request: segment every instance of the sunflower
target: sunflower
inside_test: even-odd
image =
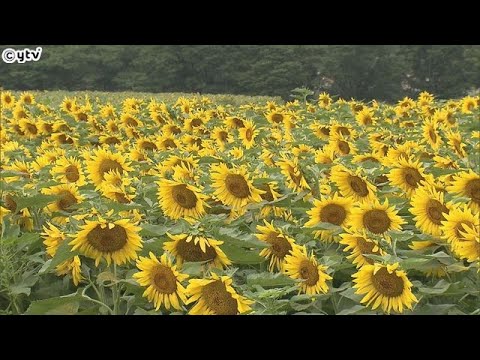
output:
[[[16,105],[13,111],[13,118],[17,120],[26,119],[28,119],[30,116],[29,112],[21,105]]]
[[[117,265],[121,265],[130,260],[137,258],[137,253],[142,247],[142,240],[138,233],[142,229],[127,219],[118,220],[111,222],[99,217],[98,219],[93,221],[85,220],[85,225],[81,226],[81,230],[76,233],[73,240],[68,244],[72,245],[72,251],[78,250],[86,256],[95,259],[95,264],[97,267],[102,259],[105,259],[109,266],[112,261]]]
[[[244,127],[239,129],[238,128],[239,134],[239,136],[242,141],[242,144],[246,147],[244,148],[249,149],[253,147],[255,143],[255,138],[258,134],[260,130],[256,130],[256,127],[252,120],[245,120],[244,123]]]
[[[61,145],[59,146],[66,144],[71,145],[76,143],[75,139],[68,135],[64,133],[55,133],[51,135],[51,139],[58,145]]]
[[[418,160],[414,161],[411,159],[399,158],[396,167],[391,170],[387,176],[392,185],[396,186],[403,190],[409,198],[412,196],[420,185],[422,181],[426,180],[426,176],[422,165]]]
[[[264,222],[265,226],[257,225],[256,229],[261,233],[254,234],[258,239],[268,244],[268,247],[261,250],[260,255],[268,260],[270,258],[269,271],[273,272],[275,268],[279,271],[283,271],[285,262],[284,262],[286,255],[290,254],[295,244],[294,239],[284,234],[281,230],[274,227],[273,223],[268,223],[265,219]]]
[[[178,219],[182,218],[189,219],[197,219],[201,217],[206,213],[204,208],[206,196],[202,194],[200,189],[192,185],[185,183],[166,179],[162,179],[156,183],[159,185],[158,192],[159,202],[164,214],[173,219]]]
[[[295,158],[292,160],[282,157],[284,158],[276,163],[280,168],[282,174],[286,177],[287,181],[287,187],[293,191],[297,192],[311,189],[305,178],[298,162],[298,158]]]
[[[319,139],[321,139],[328,140],[330,135],[330,126],[314,121],[309,127]]]
[[[238,294],[232,286],[232,279],[228,276],[219,276],[212,272],[212,278],[196,279],[190,279],[186,291],[189,297],[187,304],[196,303],[189,311],[189,315],[231,315],[242,314],[251,311],[251,307],[252,301]]]
[[[142,295],[153,304],[157,312],[163,304],[168,311],[171,307],[178,310],[182,310],[182,304],[186,303],[187,299],[185,294],[186,290],[181,283],[188,278],[188,275],[178,272],[176,266],[172,264],[172,260],[164,253],[159,259],[151,252],[149,252],[149,257],[140,256],[136,262],[136,266],[140,271],[131,276],[142,286],[147,288]]]
[[[305,246],[302,247],[298,246],[293,249],[291,254],[285,256],[284,273],[293,279],[301,280],[299,287],[299,293],[304,293],[308,295],[315,295],[321,293],[327,293],[329,288],[327,284],[327,281],[332,279],[332,277],[326,273],[327,267],[318,263],[312,252],[309,257]]]
[[[335,153],[341,155],[339,156],[343,156],[351,154],[356,154],[357,150],[355,145],[347,140],[341,135],[336,135],[332,137],[328,145],[329,146],[333,149]]]
[[[79,193],[78,188],[75,184],[69,183],[67,184],[62,184],[54,186],[47,188],[43,188],[41,192],[46,195],[55,195],[59,198],[52,203],[50,203],[46,208],[47,212],[52,213],[59,211],[67,212],[69,213],[73,211],[71,207],[82,202],[85,198]]]
[[[56,266],[55,271],[58,276],[62,275],[66,275],[70,274],[73,282],[75,286],[78,286],[84,279],[81,272],[81,261],[79,256],[74,256],[73,258],[65,261]]]
[[[447,191],[454,193],[470,198],[469,205],[476,213],[480,212],[480,175],[471,170],[467,171],[469,172],[464,171],[456,175],[451,185],[447,187]]]
[[[480,228],[480,219],[478,214],[474,214],[470,208],[466,205],[461,206],[452,204],[450,208],[449,213],[444,215],[445,219],[442,222],[442,226],[443,234],[442,238],[452,245],[454,252],[459,244],[465,241],[464,232],[469,228],[474,228],[472,227]]]
[[[193,114],[184,120],[184,127],[186,131],[191,132],[198,129],[199,128],[203,127],[206,121],[207,120],[197,114]]]
[[[315,199],[313,208],[307,211],[309,217],[309,221],[305,223],[305,227],[314,227],[321,222],[328,223],[339,226],[344,226],[350,221],[351,211],[353,204],[353,200],[350,198],[339,197],[337,193],[334,193],[333,196],[319,200]],[[334,240],[332,232],[328,230],[315,231],[315,237],[320,236],[320,239],[328,242]]]
[[[332,99],[329,94],[325,93],[327,92],[323,92],[319,94],[318,101],[319,106],[324,109],[329,109],[332,103]]]
[[[476,109],[478,106],[478,105],[474,98],[470,96],[469,96],[462,98],[462,103],[461,110],[463,114],[471,114],[475,108]]]
[[[263,201],[272,202],[278,200],[281,196],[278,187],[278,183],[274,181],[270,181],[270,182],[259,185],[258,189],[264,192],[260,195]],[[283,211],[280,207],[273,206],[266,204],[261,208],[260,213],[260,217],[266,217],[273,211],[275,216],[279,216]],[[266,177],[266,174],[263,175]]]
[[[333,167],[332,166],[330,179],[337,185],[341,194],[346,197],[350,197],[356,201],[369,202],[375,199],[375,187],[363,177],[361,175],[361,168],[358,168],[357,171],[353,172],[341,165],[337,165]]]
[[[199,179],[199,176],[195,173],[195,169],[192,165],[188,164],[183,164],[183,163],[179,165],[175,165],[173,168],[173,172],[172,176],[173,180],[180,182],[188,181],[192,181],[193,183],[197,183]]]
[[[385,255],[385,253],[380,247],[377,241],[369,238],[364,229],[360,232],[349,231],[340,235],[341,239],[339,244],[346,245],[343,251],[352,253],[347,257],[358,269],[365,265],[374,263],[375,261],[365,256],[371,254],[381,256]]]
[[[176,257],[176,262],[180,268],[184,262],[204,262],[207,267],[214,267],[219,269],[223,269],[231,264],[231,262],[219,246],[223,244],[223,242],[202,236],[185,234],[173,235],[166,233],[172,241],[165,242],[163,246],[164,250],[169,252]]]
[[[344,140],[348,140],[353,139],[357,136],[357,134],[354,128],[349,124],[344,123],[340,123],[336,121],[334,121],[331,126],[331,130],[330,135],[331,133],[332,138],[340,138]]]
[[[76,99],[65,97],[62,102],[60,106],[63,111],[67,113],[72,113],[77,107],[76,103]]]
[[[229,169],[225,163],[211,165],[212,186],[214,189],[214,195],[226,205],[228,206],[232,206],[234,210],[238,210],[244,208],[250,203],[262,201],[261,195],[263,191],[256,189],[250,179],[246,167],[242,166]]]
[[[228,132],[228,130],[222,127],[215,127],[211,135],[211,138],[216,141],[217,144],[223,152],[227,143],[231,143],[234,141],[232,136]]]
[[[48,226],[43,225],[43,233],[41,233],[44,240],[43,243],[46,247],[46,252],[50,257],[54,257],[58,249],[61,244],[66,238],[65,234],[58,228],[54,225],[49,222],[47,224]]]
[[[445,214],[448,214],[449,210],[446,206],[444,200],[444,194],[441,192],[437,192],[434,186],[430,185],[424,185],[417,190],[411,199],[411,203],[412,207],[408,210],[415,216],[416,225],[421,231],[427,234],[435,236],[441,236],[441,223],[445,218]]]
[[[265,115],[267,119],[271,124],[275,125],[282,124],[288,115],[284,113],[277,110],[274,110],[270,111]]]
[[[366,203],[360,204],[352,210],[351,223],[350,223],[352,230],[359,232],[365,229],[374,234],[379,235],[392,230],[401,230],[401,225],[405,223],[405,222],[397,213],[394,206],[390,207],[387,198],[382,205],[378,200],[375,200],[371,203]]]
[[[7,109],[12,108],[15,104],[15,99],[11,92],[7,91],[1,91],[1,103],[2,107],[7,108]]]
[[[227,127],[231,129],[239,128],[243,128],[245,126],[244,123],[245,120],[235,116],[229,116],[231,117],[227,117],[224,122]]]
[[[115,170],[122,174],[133,170],[130,165],[120,153],[113,153],[107,150],[103,149],[93,150],[93,154],[87,162],[87,169],[90,178],[94,184],[94,185],[99,186],[103,182],[105,178],[105,174],[110,171]]]
[[[458,242],[455,248],[455,252],[460,258],[465,259],[469,262],[480,262],[480,227],[476,226],[468,227],[470,226],[464,226],[464,231],[460,231],[463,238],[463,241]]]
[[[160,149],[164,151],[171,149],[175,149],[180,147],[181,145],[179,141],[174,137],[176,136],[170,135],[165,134],[160,137],[159,138],[157,144],[159,148]]]
[[[12,163],[12,164],[3,166],[3,170],[8,171],[12,171],[18,173],[18,176],[8,177],[4,177],[4,180],[7,182],[19,181],[21,179],[30,179],[32,175],[32,170],[31,166],[24,161],[16,160]]]
[[[85,178],[82,167],[81,163],[77,158],[63,156],[55,161],[55,165],[51,170],[51,175],[58,181],[64,183],[73,183],[77,185],[77,186],[81,186],[85,184]]]
[[[434,120],[430,119],[425,121],[423,127],[423,134],[424,138],[431,147],[434,150],[438,150],[442,142],[441,138],[438,132],[437,125],[437,124]]]
[[[450,146],[460,158],[464,158],[466,155],[465,149],[465,145],[462,141],[461,133],[457,132],[453,132],[451,131],[447,133],[448,144],[450,145]]]
[[[357,273],[352,275],[355,289],[357,289],[355,293],[361,295],[365,294],[361,301],[362,305],[365,302],[367,306],[371,306],[373,310],[377,309],[381,304],[383,311],[389,314],[392,310],[395,312],[402,313],[405,307],[412,310],[412,304],[418,301],[411,290],[412,284],[407,277],[406,273],[398,269],[400,264],[396,263],[391,265],[384,265],[380,264],[366,265],[360,268]]]
[[[355,118],[357,122],[360,126],[367,126],[374,125],[376,122],[376,118],[375,118],[372,110],[368,108],[364,108],[362,111],[358,112],[355,116]]]

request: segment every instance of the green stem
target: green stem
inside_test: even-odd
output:
[[[113,311],[115,315],[119,315],[119,309],[120,297],[118,284],[117,279],[117,270],[115,262],[113,265],[114,283],[113,288],[112,286],[113,306]]]

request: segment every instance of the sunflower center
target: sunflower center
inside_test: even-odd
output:
[[[338,143],[338,147],[343,154],[349,154],[350,152],[350,147],[348,143],[346,141],[340,140]]]
[[[407,184],[411,187],[416,188],[418,185],[420,181],[424,180],[424,177],[420,174],[418,170],[414,168],[406,168],[404,171],[404,177]]]
[[[468,196],[475,202],[479,204],[480,204],[480,179],[473,179],[468,182],[465,187],[465,191]]]
[[[43,125],[43,129],[48,133],[52,133],[53,131],[53,125],[48,123],[46,123]]]
[[[115,252],[122,249],[127,243],[127,238],[128,238],[126,230],[123,227],[116,225],[110,230],[107,225],[103,230],[100,225],[98,225],[87,234],[87,240],[92,247],[98,251],[105,253],[110,253]]]
[[[220,131],[218,134],[219,137],[222,142],[225,142],[227,140],[228,134],[226,131]]]
[[[105,159],[101,161],[99,168],[99,172],[104,180],[105,178],[105,174],[110,171],[114,171],[117,170],[120,174],[123,173],[123,168],[120,163],[114,160],[109,159]]]
[[[376,245],[374,242],[369,242],[365,240],[365,239],[361,237],[356,237],[357,245],[362,255],[369,254],[379,254],[379,250],[373,251]],[[363,258],[370,264],[373,264],[375,260],[367,258]]]
[[[387,214],[384,210],[376,209],[368,210],[365,214],[363,218],[363,223],[366,228],[370,231],[375,234],[381,234],[385,232],[390,228],[391,221]]]
[[[443,213],[447,213],[448,215],[448,208],[443,204],[437,200],[431,199],[427,201],[426,207],[429,218],[433,223],[437,225],[441,225],[441,221],[445,219]]]
[[[152,142],[148,141],[144,141],[142,144],[141,148],[145,150],[157,150],[157,146]]]
[[[194,118],[191,122],[191,126],[193,127],[197,127],[203,124],[202,120],[198,118]]]
[[[172,195],[175,200],[177,204],[186,209],[190,209],[195,207],[197,203],[197,198],[194,192],[188,189],[186,184],[180,184],[172,188]]]
[[[85,113],[79,113],[77,116],[80,121],[87,121],[88,117]]]
[[[429,135],[433,143],[436,143],[437,139],[437,136],[434,130],[432,129],[429,130]]]
[[[321,127],[323,128],[320,128],[321,133],[327,136],[331,135],[330,134],[330,129],[326,127]]]
[[[250,190],[247,182],[243,176],[239,174],[229,174],[226,176],[225,183],[227,188],[229,192],[238,198],[247,198],[250,194]]]
[[[259,188],[264,191],[266,192],[260,195],[262,199],[267,201],[270,202],[274,201],[273,193],[272,193],[269,185],[267,184],[262,184]]]
[[[283,115],[281,114],[276,113],[272,115],[272,121],[275,123],[281,123],[283,120]]]
[[[172,126],[170,129],[171,133],[175,135],[179,134],[181,133],[181,129],[180,128],[176,126]]]
[[[233,118],[233,122],[236,127],[239,128],[243,128],[244,126],[244,124],[242,120],[238,118],[234,117],[236,118]]]
[[[217,256],[215,249],[211,246],[206,245],[204,253],[199,243],[195,244],[193,240],[189,241],[185,238],[177,242],[176,248],[177,252],[185,261],[190,262],[202,262],[206,261],[209,262],[214,260]]]
[[[23,110],[21,110],[17,112],[17,119],[27,118],[28,117],[25,111]]]
[[[326,222],[337,225],[341,225],[344,221],[346,217],[347,214],[345,209],[340,205],[336,204],[329,204],[327,205],[321,209],[320,218],[322,222]]]
[[[359,162],[361,162],[369,161],[376,162],[378,163],[379,162],[377,158],[369,156],[365,157]]]
[[[466,240],[465,239],[465,237],[460,233],[466,231],[467,227],[473,228],[474,226],[474,224],[472,222],[468,221],[462,221],[458,222],[454,229],[455,229],[455,233],[458,239],[462,241]]]
[[[60,134],[57,139],[62,144],[71,144],[73,143],[73,139],[69,137],[68,137],[64,134]]]
[[[153,278],[153,282],[157,291],[163,294],[170,294],[174,293],[177,289],[177,283],[176,285],[177,280],[173,272],[169,267],[162,265],[158,265],[155,269]]]
[[[104,143],[109,145],[114,144],[119,144],[120,142],[121,141],[117,138],[113,136],[109,137],[104,140]]]
[[[171,139],[167,139],[163,141],[163,146],[167,149],[172,148],[176,148],[177,146],[173,140]]]
[[[237,302],[227,290],[224,284],[221,280],[217,280],[207,285],[202,288],[202,296],[208,308],[214,311],[215,314],[220,315],[236,315],[238,311],[237,308]]]
[[[31,134],[36,135],[38,131],[36,126],[33,124],[28,123],[27,122],[26,127]]]
[[[380,268],[376,274],[372,275],[372,282],[376,290],[383,295],[389,297],[395,297],[399,296],[403,293],[404,287],[404,283],[402,278],[398,277],[395,272],[389,273],[386,268]]]
[[[369,194],[367,186],[365,181],[361,178],[357,176],[351,176],[349,180],[350,184],[351,187],[354,192],[361,197],[365,197]]]
[[[250,141],[252,140],[253,134],[253,130],[250,128],[249,127],[246,131],[245,135],[247,140]]]
[[[275,232],[273,232],[268,235],[267,241],[271,246],[270,248],[274,256],[275,256],[280,259],[283,259],[292,249],[292,247],[288,240],[283,237]]]
[[[72,205],[73,205],[77,203],[77,199],[74,195],[67,191],[64,191],[58,194],[62,196],[60,200],[59,200],[57,204],[59,208],[63,211],[71,212],[72,210],[67,209]]]
[[[128,117],[125,121],[126,125],[129,126],[135,127],[138,126],[138,122],[133,118],[132,117]]]
[[[319,279],[319,275],[317,267],[312,261],[308,260],[303,260],[300,265],[300,277],[305,280],[304,283],[308,286],[315,286]]]
[[[15,213],[17,208],[17,204],[11,195],[7,194],[4,198],[4,203],[5,207],[13,213]]]

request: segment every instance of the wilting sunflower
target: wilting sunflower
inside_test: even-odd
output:
[[[211,167],[212,186],[214,189],[214,195],[226,205],[231,206],[236,210],[242,209],[250,203],[262,201],[261,195],[263,191],[256,189],[251,181],[246,168],[244,167],[236,167],[229,169],[226,164],[221,163],[219,164],[213,164]]]
[[[392,310],[395,312],[402,313],[405,307],[412,310],[412,304],[418,301],[411,290],[412,284],[407,277],[406,273],[401,270],[397,270],[400,264],[396,263],[391,265],[373,264],[375,265],[366,265],[360,268],[358,272],[352,275],[355,284],[356,294],[365,295],[361,301],[362,304],[366,303],[367,306],[371,306],[373,310],[377,309],[381,304],[383,311],[389,314]]]
[[[109,266],[112,261],[117,265],[121,265],[129,261],[137,258],[137,253],[142,247],[142,240],[138,233],[141,229],[140,227],[126,219],[117,220],[113,222],[107,221],[99,217],[98,219],[93,221],[85,220],[85,225],[81,226],[81,230],[76,233],[73,240],[68,244],[72,245],[72,251],[78,250],[86,256],[95,259],[95,265],[98,266],[103,257]]]
[[[87,162],[87,169],[90,178],[95,185],[98,186],[104,181],[105,174],[110,171],[115,170],[122,174],[133,170],[130,165],[122,155],[121,153],[113,153],[107,150],[103,149],[93,150],[93,154]]]
[[[149,252],[149,257],[144,257],[140,256],[136,261],[136,265],[140,271],[132,275],[140,285],[147,288],[142,295],[152,302],[157,312],[163,304],[168,311],[171,307],[178,310],[182,310],[182,304],[186,303],[187,299],[185,294],[186,290],[181,283],[188,278],[188,275],[180,273],[172,263],[171,259],[165,254],[158,258],[151,252]]]
[[[186,291],[189,297],[187,304],[196,303],[189,311],[189,315],[231,315],[242,314],[250,311],[251,307],[252,301],[238,294],[232,286],[232,279],[227,276],[219,276],[212,272],[212,277],[205,279],[190,279]]]
[[[391,170],[387,176],[391,183],[393,185],[398,187],[404,191],[408,197],[412,196],[421,184],[421,182],[427,179],[422,164],[417,160],[415,161],[411,159],[399,158],[396,167]]]
[[[358,168],[357,171],[353,172],[341,165],[337,165],[333,167],[332,166],[330,179],[337,185],[341,194],[346,197],[352,197],[355,201],[368,202],[375,200],[375,187],[361,175],[361,168]]]
[[[46,206],[46,210],[51,213],[59,211],[67,212],[69,213],[73,211],[71,207],[82,202],[84,198],[79,192],[78,187],[74,184],[71,183],[67,184],[62,184],[42,189],[42,193],[48,195],[54,195],[58,196],[58,199]]]
[[[340,240],[340,244],[346,245],[343,251],[352,253],[347,257],[358,269],[365,265],[374,263],[374,260],[367,257],[364,255],[370,255],[370,254],[382,256],[386,253],[382,250],[376,240],[370,239],[364,230],[358,233],[351,231],[349,231],[340,235],[342,239]]]
[[[326,273],[327,267],[318,263],[312,252],[309,257],[305,246],[301,247],[296,245],[291,254],[285,256],[284,272],[291,278],[301,280],[299,287],[299,293],[304,293],[308,295],[315,295],[321,293],[327,293],[329,288],[327,284],[327,281],[332,279],[332,277]]]
[[[81,186],[85,184],[85,178],[82,167],[81,162],[77,159],[73,157],[67,157],[63,156],[57,160],[56,159],[55,166],[52,168],[51,173],[52,175],[57,181],[65,183],[74,183],[78,186]]]
[[[438,150],[442,142],[441,138],[438,132],[438,128],[437,124],[434,120],[430,119],[424,122],[423,129],[423,134],[424,138],[431,147],[434,150]]]
[[[275,268],[279,271],[283,271],[284,266],[284,262],[286,255],[290,254],[295,244],[294,239],[284,234],[280,229],[276,229],[273,225],[273,220],[271,224],[264,220],[265,227],[258,224],[256,228],[260,233],[255,234],[258,239],[268,244],[268,247],[261,250],[260,255],[268,260],[270,258],[269,271],[273,272]]]
[[[255,137],[257,136],[259,132],[256,128],[255,124],[250,120],[245,120],[244,123],[244,127],[237,130],[239,131],[239,136],[242,141],[242,144],[246,147],[244,148],[249,149],[253,147],[255,143]]]
[[[46,247],[47,254],[51,257],[55,256],[56,253],[60,245],[66,238],[65,234],[61,230],[51,223],[47,223],[48,226],[43,225],[43,233],[41,233],[44,240],[43,243]]]
[[[186,219],[197,219],[201,217],[206,213],[204,208],[206,196],[202,194],[200,189],[192,185],[185,183],[166,179],[162,179],[156,183],[159,185],[158,192],[159,202],[164,214],[173,219],[185,218]]]
[[[71,275],[74,286],[78,286],[80,282],[84,279],[81,272],[81,261],[79,256],[74,256],[73,258],[65,261],[56,266],[55,270],[57,275]]]
[[[185,234],[174,235],[167,233],[167,235],[173,240],[164,243],[163,249],[169,252],[176,257],[176,262],[180,268],[184,262],[205,262],[205,266],[223,269],[232,263],[221,249],[220,246],[224,242],[201,236]]]
[[[443,237],[447,242],[451,244],[453,250],[455,251],[458,244],[465,240],[464,234],[461,232],[465,232],[469,227],[471,228],[475,227],[480,228],[480,217],[476,214],[465,204],[463,206],[451,204],[449,211],[449,213],[444,215],[445,219],[442,222]]]
[[[374,234],[379,235],[392,230],[401,230],[401,225],[405,223],[405,222],[397,213],[394,206],[390,207],[387,198],[383,204],[382,204],[377,200],[371,203],[365,203],[361,204],[357,207],[353,208],[351,218],[351,224],[352,230],[359,232],[365,229]]]
[[[287,187],[291,189],[296,192],[311,189],[305,178],[299,165],[298,158],[295,158],[292,160],[282,157],[284,158],[276,163],[280,168],[282,174],[286,177],[287,181]]]
[[[445,215],[448,214],[449,210],[446,206],[444,200],[444,193],[436,191],[435,187],[428,184],[417,189],[417,190],[411,199],[411,203],[412,207],[408,210],[415,216],[416,226],[423,232],[435,236],[441,236],[441,222],[445,219]]]
[[[309,217],[309,221],[305,223],[305,227],[314,227],[321,222],[333,224],[339,226],[344,226],[350,221],[351,211],[353,204],[353,200],[350,198],[344,198],[335,193],[332,197],[324,198],[320,200],[315,199],[313,208],[307,211]],[[315,237],[320,237],[321,240],[328,242],[334,240],[331,230],[320,230],[315,232]]]
[[[447,187],[447,191],[454,193],[462,195],[470,198],[469,205],[475,212],[480,212],[480,175],[471,170],[467,171],[469,172],[464,171],[456,175],[451,185]]]

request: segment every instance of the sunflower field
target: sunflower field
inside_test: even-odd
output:
[[[480,96],[446,101],[424,91],[417,99],[405,98],[394,104],[340,99],[323,93],[313,100],[300,95],[293,101],[254,99],[221,102],[210,96],[182,96],[163,99],[140,94],[131,96],[70,94],[58,100],[47,93],[22,93],[1,91],[0,306],[1,314],[188,314],[195,315],[276,314],[480,314]]]

